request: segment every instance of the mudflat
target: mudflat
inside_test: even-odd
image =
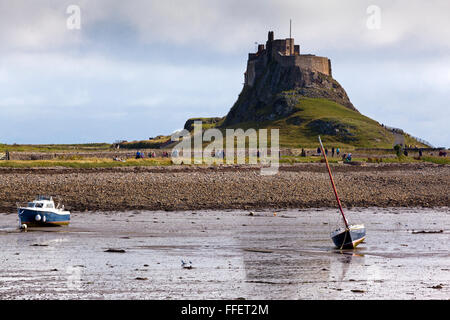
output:
[[[339,251],[333,247],[329,234],[340,218],[336,209],[255,210],[251,215],[249,211],[180,211],[176,212],[156,211],[99,212],[74,213],[70,227],[30,228],[26,233],[17,229],[17,214],[0,214],[0,242],[3,246],[0,261],[0,299],[248,299],[447,299],[450,294],[449,240],[450,208],[354,208],[345,212],[351,223],[364,223],[367,230],[366,241],[353,250]],[[181,260],[192,263],[192,268],[182,268]]]
[[[75,211],[175,210],[226,209],[297,208],[334,207],[335,202],[325,165],[320,163],[281,164],[277,174],[268,176],[261,175],[259,165],[226,165],[214,166],[194,165],[150,167],[98,168],[92,169],[52,168],[0,168],[0,212],[14,212],[16,202],[29,201],[39,194],[59,196],[68,209]],[[368,163],[362,165],[332,164],[331,167],[341,200],[345,207],[437,207],[449,205],[450,175],[450,165],[442,165],[426,163],[390,163],[372,164]]]

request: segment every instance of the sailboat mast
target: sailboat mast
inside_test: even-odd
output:
[[[321,151],[324,157],[328,171],[330,179],[337,202],[344,221],[346,229],[348,229],[348,223],[343,211],[342,207],[335,185],[331,172],[329,165],[324,149],[320,136],[319,135],[319,139]]]

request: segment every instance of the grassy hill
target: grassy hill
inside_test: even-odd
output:
[[[263,128],[280,130],[280,146],[292,148],[316,148],[318,144],[318,138],[319,134],[327,147],[335,147],[384,148],[392,148],[394,141],[393,133],[374,120],[356,111],[343,106],[335,102],[322,98],[296,97],[296,104],[289,116],[284,116],[277,119],[264,121],[250,121],[224,126],[224,118],[193,118],[188,120],[188,129],[192,130],[192,124],[194,120],[202,121],[204,130],[211,128],[218,128],[225,134],[225,128],[241,128],[245,130],[250,128],[259,129]],[[123,144],[123,148],[129,147],[152,148],[170,140],[169,136],[159,136],[158,139]],[[420,147],[427,147],[407,135],[405,142]],[[267,106],[263,109],[258,110],[259,115],[271,112],[273,106]]]
[[[394,141],[394,135],[377,122],[355,111],[329,100],[321,98],[313,98],[299,97],[293,111],[289,116],[271,121],[257,122],[249,122],[237,124],[229,127],[242,128],[278,128],[280,131],[280,145],[284,147],[312,147],[317,146],[317,136],[321,135],[322,139],[329,146],[346,146],[376,148],[391,148]],[[268,107],[268,112],[272,108]]]

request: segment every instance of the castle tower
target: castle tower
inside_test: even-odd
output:
[[[268,39],[266,43],[266,47],[267,51],[268,59],[270,61],[272,56],[273,44],[272,46],[274,39],[274,33],[273,31],[269,31],[268,34]]]
[[[312,54],[300,54],[300,46],[295,44],[295,43],[290,30],[290,37],[285,39],[274,39],[274,31],[269,31],[266,46],[262,45],[263,44],[258,45],[256,53],[249,53],[247,64],[247,69],[245,73],[244,84],[252,87],[256,79],[262,74],[263,74],[266,68],[272,61],[284,67],[297,67],[303,70],[309,70],[314,72],[318,72],[332,77],[331,66],[331,62],[328,58],[316,56]]]

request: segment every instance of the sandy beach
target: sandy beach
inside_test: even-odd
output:
[[[0,168],[0,212],[15,212],[15,202],[29,201],[39,194],[59,196],[68,209],[76,211],[165,210],[291,208],[334,207],[335,201],[324,164],[317,163],[282,165],[275,176],[261,176],[259,166],[181,166],[79,169],[63,168],[48,168],[22,169]],[[449,205],[450,175],[450,165],[422,164],[367,164],[360,166],[341,164],[333,164],[332,169],[341,200],[345,207],[437,207]]]
[[[367,229],[367,239],[354,250],[336,251],[328,234],[338,220],[339,214],[336,209],[323,209],[281,210],[275,217],[272,210],[256,210],[252,216],[248,211],[235,210],[166,212],[158,211],[93,212],[73,214],[70,227],[31,228],[26,232],[18,231],[16,214],[0,214],[0,239],[3,250],[0,260],[0,299],[262,299],[334,299],[338,300],[377,299],[448,299],[450,291],[450,278],[448,240],[450,221],[448,208],[355,208],[346,211],[348,218],[355,223],[363,222]],[[181,259],[192,262],[192,269],[183,269]]]

